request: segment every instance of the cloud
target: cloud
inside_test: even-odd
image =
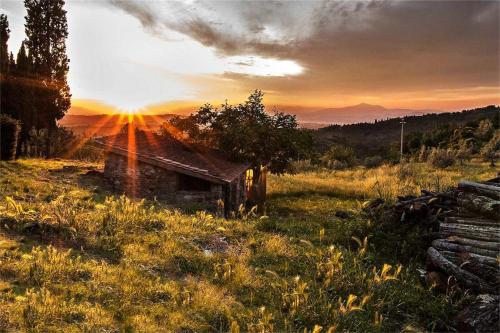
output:
[[[325,99],[328,94],[395,94],[436,89],[461,89],[473,87],[499,87],[499,21],[500,3],[495,1],[441,1],[397,0],[388,1],[220,2],[199,1],[191,2],[167,2],[115,1],[111,3],[138,19],[145,28],[157,34],[179,33],[215,50],[222,57],[252,55],[295,62],[306,69],[300,76],[270,78],[253,75],[240,75],[238,83],[244,87],[262,89],[290,95],[302,94]]]

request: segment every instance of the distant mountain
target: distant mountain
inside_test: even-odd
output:
[[[294,110],[300,123],[338,124],[349,124],[363,122],[373,122],[376,120],[382,120],[405,116],[415,116],[433,113],[439,113],[444,111],[426,109],[422,110],[402,109],[389,109],[379,105],[374,105],[363,103],[357,105],[335,108],[327,108],[316,110],[307,109],[301,112],[299,109]]]

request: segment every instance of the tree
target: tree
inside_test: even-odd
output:
[[[349,147],[341,145],[332,145],[329,150],[325,153],[321,159],[324,164],[329,168],[334,169],[341,169],[355,165],[355,160],[354,151]]]
[[[37,84],[33,84],[33,99],[32,104],[34,113],[36,117],[35,121],[37,128],[46,127],[48,132],[47,139],[47,158],[51,153],[51,138],[56,125],[56,121],[62,118],[69,108],[71,103],[71,95],[67,80],[67,75],[69,68],[69,60],[66,53],[66,40],[68,36],[68,30],[66,12],[63,8],[65,0],[25,0],[25,5],[27,12],[25,27],[26,37],[25,45],[33,61],[32,68],[33,78]]]
[[[0,71],[3,76],[7,73],[9,64],[8,41],[10,34],[9,24],[6,14],[0,14]]]
[[[493,135],[494,130],[492,122],[488,119],[485,119],[480,121],[478,127],[476,131],[476,136],[481,140],[486,141],[490,140]]]
[[[464,139],[460,140],[458,144],[458,148],[456,151],[456,158],[460,161],[460,165],[464,165],[464,162],[470,160],[472,156],[473,147],[470,143],[471,140],[462,140]]]
[[[27,54],[25,46],[25,41],[23,41],[18,52],[16,60],[16,73],[19,75],[25,75],[25,76],[30,74],[32,69],[32,62],[30,58]]]
[[[498,158],[500,158],[500,134],[497,133],[497,134],[492,137],[490,141],[483,146],[480,152],[480,153],[484,160],[490,162],[490,167],[495,167],[495,163]]]
[[[272,116],[266,112],[263,102],[263,93],[259,90],[255,90],[244,103],[233,106],[226,103],[219,108],[215,108],[209,104],[202,106],[197,113],[193,114],[186,118],[175,117],[164,128],[164,132],[177,136],[183,136],[194,143],[206,145],[217,149],[226,154],[231,160],[241,162],[248,162],[253,173],[254,184],[258,185],[263,173],[266,169],[278,174],[285,172],[293,160],[305,157],[311,145],[312,139],[309,133],[299,129],[295,116],[276,111]],[[175,130],[169,129],[169,125],[175,128]]]

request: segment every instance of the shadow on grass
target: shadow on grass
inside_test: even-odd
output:
[[[283,193],[271,193],[266,196],[270,200],[275,199],[288,198],[286,197],[295,198],[306,197],[311,196],[318,195],[341,199],[346,200],[365,200],[368,198],[361,194],[351,193],[347,193],[340,190],[326,190],[322,191],[312,190],[305,190],[301,191],[294,191]]]

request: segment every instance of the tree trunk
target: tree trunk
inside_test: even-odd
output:
[[[50,123],[49,122],[47,130],[46,147],[46,159],[49,159],[51,156],[51,148],[52,130],[52,124]]]
[[[468,245],[463,245],[454,243],[444,239],[437,239],[432,242],[432,246],[437,249],[449,251],[454,252],[472,253],[481,255],[493,258],[496,258],[499,253],[499,251],[484,249]]]
[[[486,292],[494,292],[495,288],[480,278],[473,274],[459,267],[451,262],[442,255],[433,247],[429,247],[427,251],[428,257],[431,261],[433,265],[439,268],[450,276],[454,276],[459,283],[463,286],[474,290],[481,293]]]

